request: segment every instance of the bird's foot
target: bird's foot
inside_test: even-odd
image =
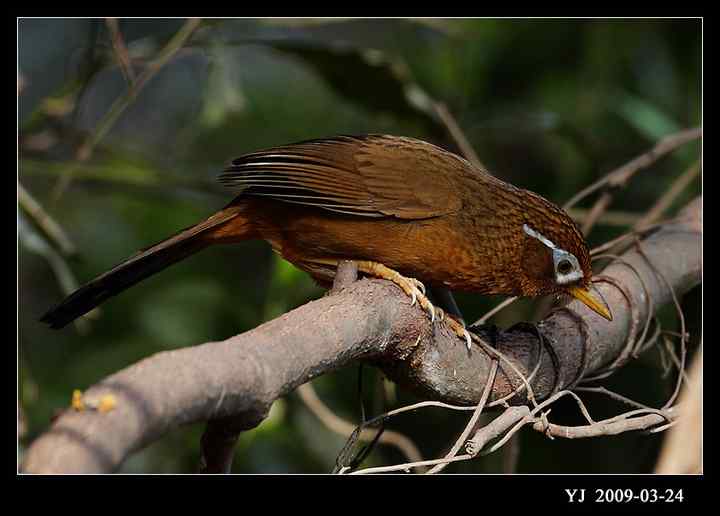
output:
[[[417,302],[424,310],[430,314],[431,320],[434,323],[436,319],[440,321],[445,320],[455,334],[465,341],[469,351],[471,347],[471,337],[464,324],[450,316],[445,317],[445,311],[438,307],[435,307],[425,295],[425,288],[421,281],[414,278],[405,277],[398,272],[386,266],[376,262],[368,261],[357,261],[358,270],[366,274],[391,281],[400,287],[406,294],[412,298],[411,305],[413,305]]]
[[[436,316],[436,309],[425,295],[425,286],[418,280],[414,278],[405,277],[398,272],[380,263],[369,261],[357,261],[358,270],[366,274],[383,279],[389,280],[398,286],[412,299],[411,305],[419,304],[431,317],[431,321],[435,322]]]
[[[464,323],[455,319],[451,316],[447,316],[447,323],[457,336],[465,340],[468,350],[470,350],[472,342],[470,334],[466,328]]]
[[[435,306],[435,310],[437,315],[436,319],[441,322],[447,320],[448,325],[458,337],[466,341],[468,351],[471,347],[471,337],[462,319],[458,319],[452,315],[446,315],[446,313],[443,309],[436,305]]]
[[[416,288],[421,291],[424,297],[426,294],[426,290],[424,284],[420,281],[414,278],[405,278],[407,279],[415,284]]]

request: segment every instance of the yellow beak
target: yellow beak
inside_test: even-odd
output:
[[[601,301],[586,289],[578,286],[573,286],[568,289],[569,293],[587,306],[592,310],[606,319],[612,322],[612,315],[610,312]]]

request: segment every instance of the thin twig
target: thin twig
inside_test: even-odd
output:
[[[685,189],[699,174],[700,170],[700,162],[696,162],[674,181],[668,189],[657,201],[640,220],[636,222],[633,229],[637,231],[657,221],[662,215],[673,203],[677,198]]]
[[[117,18],[106,18],[105,21],[110,33],[113,49],[121,71],[128,84],[129,90],[134,90],[135,84],[135,75],[123,37],[119,28],[119,24]]]
[[[653,319],[655,330],[652,336],[648,337],[641,347],[639,346],[637,350],[637,356],[639,356],[647,350],[654,346],[657,340],[661,333],[661,324],[657,316],[654,316]]]
[[[471,326],[475,326],[485,324],[486,321],[514,302],[520,298],[516,297],[512,297],[505,300],[500,303],[495,307],[486,313]]]
[[[446,454],[445,459],[449,459],[455,457],[458,452],[466,442],[469,436],[475,428],[479,418],[486,404],[492,387],[494,383],[498,367],[498,361],[494,360],[484,389],[480,401],[477,406],[464,430],[453,445],[450,451]],[[445,462],[435,466],[427,472],[433,474],[442,471],[449,463]]]
[[[534,421],[536,415],[548,406],[564,396],[570,396],[574,398],[580,409],[582,414],[591,425],[595,423],[581,399],[573,392],[568,390],[563,390],[555,394],[536,406],[529,414],[517,423],[505,435],[505,436],[489,449],[484,455],[490,454],[506,444],[511,437],[525,425]]]
[[[369,426],[382,420],[386,420],[391,417],[398,415],[402,413],[416,410],[427,407],[437,407],[460,411],[471,411],[475,410],[475,406],[465,406],[453,405],[441,402],[433,401],[423,401],[425,402],[420,402],[389,411],[379,415],[363,423],[363,426]]]
[[[635,229],[625,233],[609,241],[599,245],[590,251],[590,255],[593,256],[611,250],[616,254],[617,254],[623,250],[615,247],[627,240],[633,239],[658,228],[671,224],[682,222],[682,217],[674,217],[676,218],[667,219],[657,223],[649,225],[640,229]]]
[[[633,212],[614,210],[608,210],[601,214],[601,216],[597,219],[597,223],[609,226],[634,227],[644,216],[644,214]],[[568,210],[568,214],[575,220],[579,222],[584,222],[589,219],[591,212],[590,210],[582,208],[573,208]]]
[[[476,407],[470,406],[463,406],[451,405],[446,403],[434,401],[425,401],[402,407],[384,413],[364,422],[360,426],[360,428],[370,427],[380,422],[383,422],[391,417],[407,412],[427,407],[437,407],[460,411],[472,411],[476,410]],[[424,467],[423,464],[416,464],[412,467]],[[342,470],[337,472],[342,475]]]
[[[671,428],[672,427],[676,425],[676,424],[680,421],[676,419],[663,425],[649,429],[648,432],[652,434],[661,432]]]
[[[577,213],[583,222],[582,231],[586,236],[597,222],[605,222],[609,219],[619,223],[618,225],[632,225],[634,231],[641,231],[657,220],[672,204],[675,200],[699,173],[700,168],[699,162],[695,162],[692,166],[673,182],[669,188],[646,214],[634,220],[626,214],[610,216],[615,212],[610,212],[606,209],[612,201],[612,194],[606,190],[587,213]],[[578,212],[575,208],[572,212]]]
[[[498,437],[510,427],[529,416],[530,410],[525,404],[518,406],[513,406],[506,408],[502,414],[494,419],[484,427],[478,430],[474,436],[467,442],[466,447],[467,452],[472,456],[476,456],[488,442]]]
[[[671,330],[664,330],[661,332],[665,335],[673,336],[679,338],[686,338],[686,339],[690,337],[688,333],[684,335],[678,332]]]
[[[527,398],[535,407],[537,404],[534,392],[527,378],[508,357],[488,344],[482,339],[475,334],[471,334],[472,338],[481,345],[486,352],[495,356],[503,361],[510,366],[511,369],[519,376],[527,390],[528,391]],[[502,402],[517,394],[521,390],[522,386],[511,393],[502,400],[496,400],[489,404],[489,407]]]
[[[79,284],[72,271],[65,259],[60,253],[55,250],[42,235],[35,231],[30,224],[26,221],[24,216],[19,217],[20,230],[18,234],[19,240],[25,248],[45,258],[52,270],[63,294],[68,295],[78,288]],[[97,318],[100,312],[100,308],[96,307],[83,316],[78,318],[74,321],[74,325],[80,334],[85,336],[89,331],[89,319]]]
[[[612,186],[622,186],[637,172],[648,167],[663,156],[683,145],[701,137],[702,133],[702,128],[694,128],[682,131],[666,137],[659,141],[653,148],[637,157],[626,164],[610,172],[594,183],[583,189],[566,202],[563,208],[567,210],[592,193],[607,185]]]
[[[160,52],[156,58],[148,64],[146,68],[138,77],[134,84],[134,88],[129,89],[125,94],[117,98],[89,136],[76,152],[76,159],[81,162],[88,160],[91,156],[95,147],[105,136],[115,124],[124,111],[129,107],[144,87],[175,55],[183,46],[200,24],[201,20],[193,17],[187,21]],[[53,197],[58,199],[71,182],[75,170],[71,169],[58,180]]]
[[[672,346],[672,342],[667,336],[663,336],[663,340],[667,354],[672,364],[668,364],[668,366],[674,365],[678,369],[678,373],[682,376],[683,381],[687,383],[689,380],[686,372],[682,367],[681,361],[678,358]]]
[[[599,421],[597,423],[607,424],[625,420],[633,417],[648,414],[654,414],[659,415],[663,417],[668,421],[672,420],[667,413],[667,409],[660,409],[649,408],[645,409],[637,409],[620,414],[616,416]]]
[[[635,340],[638,320],[635,317],[636,307],[633,299],[623,286],[615,281],[605,276],[600,276],[593,278],[595,283],[603,281],[613,284],[622,294],[627,301],[630,312],[629,322],[630,326],[626,343],[622,351],[612,363],[597,371],[593,378],[587,378],[588,382],[607,371],[613,371],[621,365],[625,363],[630,357],[635,357],[645,338],[652,318],[653,306],[650,294],[646,284],[636,267],[617,255],[606,254],[593,257],[593,261],[603,258],[611,258],[615,261],[611,263],[617,263],[630,269],[635,275],[642,287],[646,304],[647,318],[641,335],[639,339]]]
[[[530,383],[534,378],[538,371],[542,362],[542,353],[543,349],[541,340],[538,340],[539,351],[538,354],[538,359],[535,366],[529,375],[526,377],[520,373],[518,369],[514,369],[517,374],[518,374],[524,382],[507,395],[488,403],[487,407],[493,407],[499,405],[507,406],[509,400],[521,393],[526,386],[531,392],[527,397],[535,406],[536,404],[534,394],[530,388]],[[498,351],[498,356],[502,357],[508,364],[510,360]]]
[[[576,387],[575,390],[579,391],[590,392],[607,395],[611,398],[636,408],[647,409],[653,408],[643,404],[642,404],[608,389],[602,386],[597,387]]]
[[[449,459],[441,459],[427,460],[415,463],[409,463],[397,465],[368,468],[355,471],[348,474],[355,475],[377,473],[399,471],[409,472],[410,469],[419,467],[432,466],[439,464],[464,461],[472,459],[474,457],[467,455],[459,455]]]
[[[701,129],[697,128],[680,132],[662,139],[659,143],[649,151],[616,170],[611,172],[598,181],[575,196],[564,207],[568,209],[581,199],[583,192],[591,193],[594,186],[607,188],[596,201],[583,224],[582,229],[583,234],[587,235],[612,202],[613,196],[611,189],[625,186],[630,179],[639,171],[648,167],[662,156],[680,146],[701,136]]]
[[[445,126],[449,133],[455,141],[466,159],[479,168],[488,171],[487,167],[484,166],[480,159],[452,114],[444,103],[436,101],[432,101],[432,106],[438,117]]]
[[[339,417],[321,401],[310,382],[300,386],[296,391],[305,405],[321,422],[329,430],[347,438],[355,431],[355,425]],[[379,443],[394,446],[400,450],[410,462],[419,462],[423,460],[421,453],[415,444],[406,436],[398,432],[390,430],[385,430],[379,439]],[[363,441],[372,441],[377,433],[365,428],[359,435],[359,439]]]
[[[604,213],[612,201],[612,195],[609,191],[604,191],[590,210],[586,219],[583,223],[581,229],[583,234],[587,236],[595,224]]]
[[[63,255],[68,256],[72,255],[76,253],[76,248],[63,229],[24,188],[19,182],[18,185],[18,204],[36,224],[42,231],[45,236],[57,246]]]
[[[681,328],[681,338],[680,336],[681,352],[678,379],[673,393],[666,403],[663,405],[663,409],[666,409],[674,403],[679,394],[683,379],[683,372],[685,371],[687,350],[686,345],[687,335],[685,318],[681,306],[674,289],[666,277],[649,259],[643,249],[642,242],[638,238],[636,245],[638,252],[646,261],[650,266],[652,271],[661,279],[670,292],[677,313],[680,320]]]
[[[655,427],[665,420],[667,424],[653,429],[658,431],[668,428],[674,424],[679,416],[678,412],[674,407],[666,410],[663,414],[650,413],[640,417],[618,419],[611,421],[600,421],[594,424],[579,426],[566,426],[538,421],[533,424],[534,429],[551,436],[571,439],[615,435],[634,430],[644,430]]]
[[[188,20],[160,52],[157,56],[138,77],[133,90],[118,98],[100,122],[91,136],[83,145],[78,152],[78,160],[85,161],[91,154],[95,146],[107,133],[112,127],[120,116],[150,80],[171,60],[201,23],[200,19],[194,18]]]

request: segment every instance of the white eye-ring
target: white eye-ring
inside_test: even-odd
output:
[[[523,229],[526,234],[539,241],[549,248],[552,252],[554,270],[556,283],[560,285],[566,285],[577,281],[583,278],[583,272],[576,257],[571,253],[559,248],[551,241],[538,232],[533,229],[524,223]]]

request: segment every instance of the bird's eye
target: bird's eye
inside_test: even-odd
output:
[[[569,274],[573,269],[573,267],[571,263],[567,260],[564,260],[560,261],[557,267],[558,272],[563,275]]]

